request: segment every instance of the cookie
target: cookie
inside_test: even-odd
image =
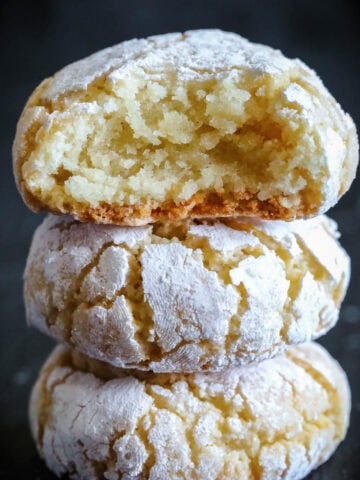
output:
[[[64,342],[90,356],[119,367],[164,372],[190,372],[202,370],[216,371],[232,365],[244,364],[276,355],[288,345],[308,341],[326,333],[337,321],[340,305],[348,285],[350,269],[349,258],[336,240],[338,236],[335,222],[324,216],[291,222],[254,220],[247,218],[210,221],[185,221],[136,227],[126,227],[80,223],[69,217],[48,216],[35,233],[25,272],[25,303],[28,322],[59,341]]]
[[[130,225],[141,225],[160,220],[241,215],[284,220],[312,216],[327,211],[349,187],[354,177],[358,159],[358,145],[354,123],[330,94],[316,74],[298,59],[288,59],[278,50],[250,42],[238,35],[217,30],[200,30],[132,40],[101,51],[69,66],[42,82],[31,96],[19,121],[13,151],[14,167],[19,189],[29,207],[36,211],[43,210],[71,214],[81,221]]]
[[[221,373],[175,374],[130,373],[87,358],[62,346],[57,347],[46,363],[32,392],[30,409],[31,429],[40,454],[50,469],[58,476],[70,473],[70,478],[89,480],[145,479],[162,480],[195,478],[199,480],[226,479],[251,480],[302,479],[312,470],[328,459],[345,435],[349,421],[350,395],[347,380],[341,368],[322,347],[312,343],[290,348],[285,355],[256,364],[225,370]]]

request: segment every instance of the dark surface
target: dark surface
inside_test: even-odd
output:
[[[282,49],[287,56],[299,56],[318,72],[330,90],[359,125],[359,58],[360,36],[359,7],[348,1],[217,1],[166,1],[134,0],[125,2],[104,0],[97,2],[82,0],[0,1],[0,80],[1,86],[0,121],[0,206],[1,210],[0,239],[1,266],[0,271],[0,372],[1,378],[0,403],[0,479],[54,480],[38,458],[29,434],[27,418],[27,405],[30,388],[44,359],[54,344],[34,330],[26,329],[22,297],[22,273],[32,233],[42,219],[26,209],[16,191],[12,176],[10,151],[17,119],[28,95],[41,80],[63,66],[96,50],[135,36],[140,37],[157,33],[207,27],[216,27],[237,32],[250,39]],[[359,229],[360,212],[359,179],[339,205],[329,214],[338,221],[343,235],[341,241],[352,257],[353,267],[352,282],[343,308],[339,325],[320,341],[340,362],[349,376],[353,395],[353,406],[350,429],[347,438],[330,461],[308,478],[314,480],[355,480],[360,478],[360,397],[359,373],[360,355],[360,301],[358,289],[360,277]]]

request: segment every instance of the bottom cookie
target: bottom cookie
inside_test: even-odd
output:
[[[71,479],[126,479],[200,479],[258,480],[302,479],[313,469],[328,459],[346,433],[350,410],[350,394],[346,377],[339,366],[321,346],[312,343],[289,348],[286,355],[248,366],[229,369],[220,373],[178,374],[155,374],[117,369],[61,346],[56,348],[44,366],[32,393],[30,405],[31,428],[39,451],[49,468],[57,475],[69,474]]]

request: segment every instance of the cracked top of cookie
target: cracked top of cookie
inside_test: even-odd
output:
[[[347,288],[350,271],[349,258],[338,243],[336,223],[324,216],[289,223],[278,221],[255,221],[247,218],[160,223],[141,227],[121,227],[80,223],[69,217],[49,216],[36,231],[29,255],[25,273],[25,303],[28,322],[61,342],[65,342],[88,355],[116,366],[163,372],[179,371],[220,370],[228,366],[243,364],[274,356],[289,345],[310,340],[323,334],[336,323],[341,303]]]
[[[350,393],[345,375],[339,366],[324,349],[315,344],[304,344],[289,349],[284,356],[240,368],[230,368],[215,374],[159,374],[124,371],[90,359],[63,346],[56,348],[43,368],[32,394],[30,409],[31,428],[40,453],[50,469],[60,476],[70,472],[72,479],[157,479],[162,480],[195,478],[201,480],[230,479],[248,479],[305,478],[311,470],[328,459],[344,436],[348,426],[350,406]]]
[[[252,43],[238,35],[217,30],[199,30],[132,40],[104,50],[68,66],[41,84],[31,96],[19,121],[13,152],[15,173],[20,191],[28,205],[36,211],[43,209],[58,213],[70,213],[80,220],[131,225],[148,223],[161,220],[208,216],[252,215],[272,219],[291,219],[310,216],[326,211],[349,187],[355,174],[358,157],[356,132],[352,121],[330,94],[316,74],[298,59],[288,59],[278,50]]]

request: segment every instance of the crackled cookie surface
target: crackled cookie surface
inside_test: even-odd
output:
[[[80,220],[102,223],[143,224],[158,220],[208,216],[254,215],[265,218],[290,219],[324,213],[348,188],[353,179],[358,159],[356,131],[351,118],[345,114],[314,72],[297,59],[289,59],[269,47],[252,43],[237,35],[216,30],[202,30],[132,40],[104,50],[65,68],[41,84],[31,96],[20,119],[13,149],[14,165],[19,188],[27,204],[34,210],[44,209],[57,213],[71,213]]]
[[[48,216],[35,233],[25,272],[25,300],[28,323],[90,356],[117,366],[162,372],[189,372],[203,370],[219,370],[230,365],[244,364],[276,355],[287,345],[307,341],[323,334],[337,322],[339,308],[348,284],[350,268],[349,258],[336,240],[338,235],[335,222],[324,216],[291,222],[253,220],[245,218],[216,221],[187,221],[138,227],[122,227],[80,223],[68,217]]]
[[[33,390],[30,408],[31,428],[40,453],[50,469],[59,476],[70,472],[70,478],[92,480],[142,479],[159,480],[179,479],[216,480],[255,480],[302,479],[313,469],[328,459],[345,435],[349,419],[350,397],[346,377],[337,363],[317,344],[304,344],[289,349],[284,357],[279,357],[256,364],[226,370],[220,373],[176,374],[132,374],[88,358],[61,346],[57,347],[46,363]]]

